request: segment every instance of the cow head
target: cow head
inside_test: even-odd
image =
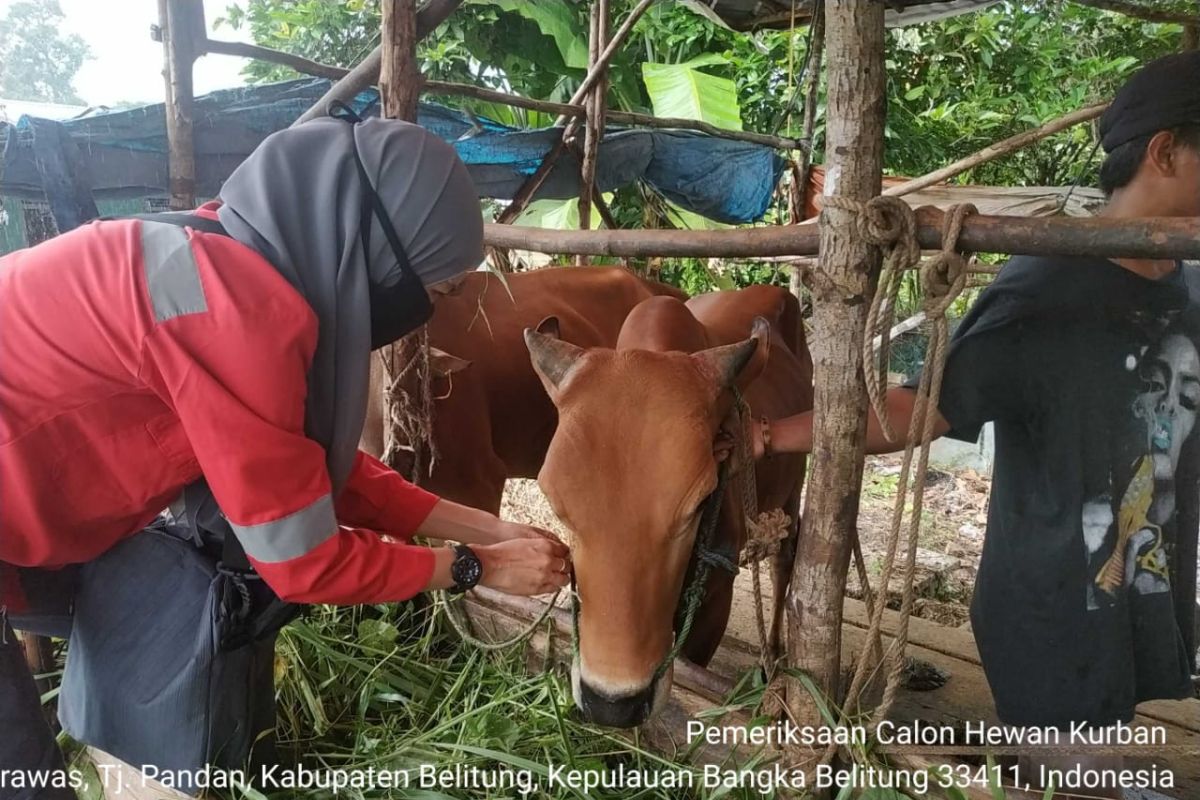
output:
[[[765,325],[751,339],[690,354],[633,349],[583,349],[546,334],[527,329],[525,337],[534,368],[558,410],[559,422],[538,479],[555,513],[571,531],[574,567],[580,599],[580,652],[572,668],[573,694],[584,716],[595,723],[630,728],[646,721],[670,693],[671,670],[655,678],[674,641],[674,621],[705,501],[718,484],[718,464],[713,452],[714,441],[733,404],[730,387],[746,379],[759,340],[766,335]]]

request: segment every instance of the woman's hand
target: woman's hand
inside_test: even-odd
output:
[[[517,539],[541,538],[559,542],[553,534],[538,528],[506,521],[487,512],[442,499],[437,504],[417,533],[428,538],[455,541],[471,545],[490,545]]]
[[[561,544],[559,537],[550,531],[534,526],[506,521],[501,521],[496,528],[497,542],[508,541],[518,539],[546,539]]]
[[[556,539],[541,535],[528,537],[514,538],[493,545],[477,546],[473,548],[482,565],[481,585],[510,594],[528,596],[552,592],[566,585],[569,579],[571,566],[569,549]]]

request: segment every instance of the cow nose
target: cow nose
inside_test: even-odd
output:
[[[611,695],[595,689],[584,680],[580,680],[577,703],[585,719],[591,723],[614,728],[631,728],[640,725],[649,719],[654,709],[657,680],[636,693],[625,695]]]

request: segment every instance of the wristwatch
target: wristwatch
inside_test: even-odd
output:
[[[458,594],[473,588],[477,585],[482,577],[483,569],[481,561],[471,548],[466,545],[456,545],[454,549],[455,557],[452,563],[450,572],[455,585],[447,590],[451,593]]]

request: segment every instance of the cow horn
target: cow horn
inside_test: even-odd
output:
[[[702,370],[714,378],[717,385],[723,388],[733,385],[741,372],[751,360],[759,343],[757,338],[752,338],[733,344],[710,348],[694,355]]]
[[[548,387],[558,388],[569,372],[583,353],[584,349],[552,336],[527,328],[524,332],[525,342],[530,353],[533,366]]]

